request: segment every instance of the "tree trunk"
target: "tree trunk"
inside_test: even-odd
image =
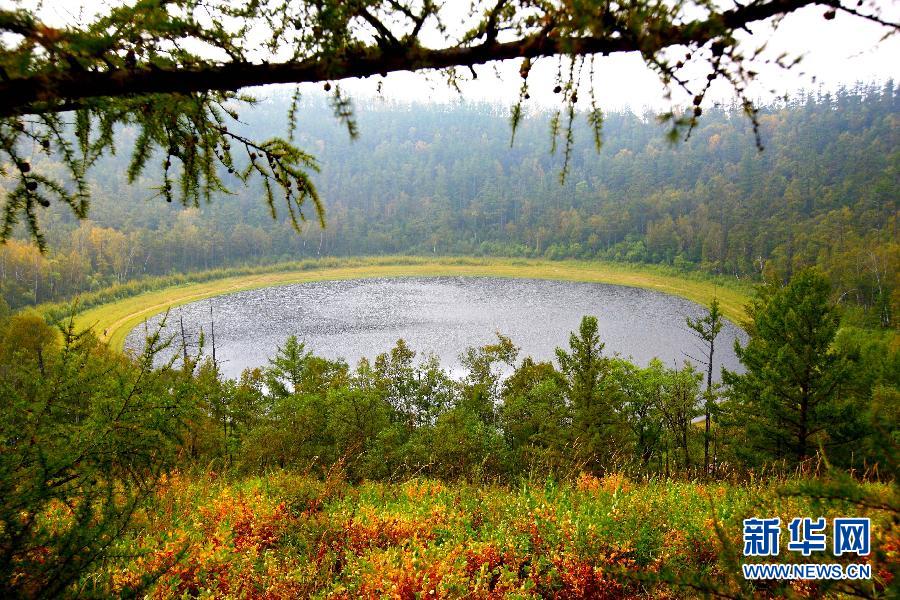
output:
[[[797,452],[799,461],[803,461],[807,455],[807,446],[808,428],[807,423],[808,419],[809,401],[808,394],[805,384],[802,390],[802,397],[800,405],[798,440]]]
[[[705,426],[704,449],[704,476],[708,476],[710,463],[709,459],[710,439],[711,422],[710,409],[713,369],[714,343],[714,338],[710,341],[708,359],[707,382],[706,392],[705,411]]]

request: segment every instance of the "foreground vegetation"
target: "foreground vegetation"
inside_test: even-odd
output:
[[[85,309],[77,315],[76,323],[79,328],[92,327],[100,338],[109,342],[111,347],[121,349],[128,333],[140,323],[172,307],[213,296],[254,288],[324,280],[406,276],[483,276],[552,279],[615,284],[647,288],[684,297],[705,305],[717,298],[726,317],[738,323],[745,317],[743,309],[752,289],[748,283],[729,278],[679,272],[671,268],[588,261],[549,261],[518,259],[387,257],[382,258],[327,259],[278,264],[267,267],[202,272],[194,275],[143,281],[111,288],[78,300],[78,307]],[[38,307],[38,311],[54,319],[64,319],[70,310],[67,304]]]
[[[539,481],[513,486],[454,484],[418,478],[401,483],[347,484],[336,469],[323,481],[298,473],[276,472],[236,480],[210,473],[196,475],[172,474],[160,484],[155,505],[135,517],[136,528],[116,543],[112,553],[126,558],[106,562],[78,583],[86,594],[127,595],[137,588],[153,598],[189,597],[252,598],[502,598],[673,598],[705,595],[817,597],[825,592],[885,596],[896,576],[900,557],[900,531],[892,512],[791,495],[804,481],[713,483],[653,480],[640,484],[615,473],[600,478],[586,474],[571,483]],[[799,582],[753,587],[740,578],[741,520],[759,515],[780,516],[784,523],[797,515],[833,517],[852,515],[872,517],[874,553],[866,559],[873,569],[873,580],[861,582]],[[867,484],[860,487],[869,501],[882,504],[897,500],[889,485]]]

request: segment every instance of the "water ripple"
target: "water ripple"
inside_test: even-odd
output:
[[[576,330],[583,315],[597,315],[606,354],[618,353],[643,365],[656,356],[669,365],[680,364],[689,356],[702,356],[702,347],[685,325],[685,318],[702,316],[704,308],[687,300],[646,289],[602,284],[521,279],[453,277],[346,280],[306,283],[251,290],[184,305],[170,311],[169,334],[178,330],[179,317],[183,317],[188,338],[196,341],[201,327],[209,337],[210,304],[215,321],[216,352],[226,376],[237,377],[244,368],[262,366],[289,334],[295,334],[316,354],[330,358],[343,358],[353,365],[362,357],[370,358],[391,348],[400,337],[423,356],[429,353],[437,355],[446,369],[456,372],[459,368],[458,356],[466,347],[491,342],[496,330],[510,337],[522,350],[522,354],[545,360],[552,359],[556,346],[567,346],[569,332]],[[733,349],[734,338],[746,335],[729,321],[717,341],[716,378],[723,364],[731,370],[741,370]],[[127,336],[126,348],[137,348],[143,345],[144,327],[138,327]],[[159,315],[147,323],[152,328],[161,320]]]

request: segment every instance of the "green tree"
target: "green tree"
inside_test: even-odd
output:
[[[189,369],[182,369],[181,376],[190,398],[189,403],[188,421],[190,426],[188,433],[188,447],[191,458],[221,461],[226,465],[230,462],[230,439],[232,431],[231,400],[228,389],[232,385],[220,379],[219,370],[210,357],[202,360],[198,357],[199,364],[194,365],[189,358]]]
[[[496,332],[497,342],[479,347],[469,347],[459,358],[467,373],[462,383],[462,396],[459,403],[478,416],[485,423],[491,426],[495,425],[497,416],[496,412],[500,397],[500,383],[504,366],[510,369],[514,367],[519,350],[508,337]]]
[[[416,404],[418,385],[414,363],[415,352],[411,350],[403,339],[399,339],[389,353],[382,353],[376,357],[374,365],[375,384],[392,408],[395,414],[410,430],[415,427],[419,418],[419,408]]]
[[[431,355],[417,367],[416,374],[417,387],[415,394],[416,411],[418,419],[417,426],[421,427],[433,425],[437,417],[458,402],[459,390],[458,383],[452,379],[441,366],[438,359],[435,355]]]
[[[693,419],[700,414],[697,401],[702,374],[696,372],[690,363],[686,362],[682,369],[663,369],[662,364],[656,361],[662,374],[663,392],[660,398],[659,408],[662,414],[671,441],[681,450],[684,470],[689,470],[692,464],[690,456],[691,436]]]
[[[548,362],[534,362],[529,356],[503,384],[500,424],[511,456],[509,467],[513,473],[557,473],[570,464],[567,449],[571,443],[570,434],[571,415],[565,396],[565,382],[559,372]]]
[[[266,403],[263,389],[264,383],[263,370],[258,368],[244,370],[238,380],[227,379],[222,382],[223,410],[222,418],[225,443],[225,453],[228,459],[228,464],[232,463],[234,456],[240,454],[247,435],[256,427],[265,413]]]
[[[573,422],[573,430],[582,459],[592,470],[601,471],[612,466],[612,457],[617,450],[616,445],[620,420],[619,410],[621,402],[620,392],[609,378],[610,361],[602,355],[604,345],[599,338],[597,317],[583,316],[578,333],[570,333],[569,353],[561,348],[556,348],[556,356],[565,380],[566,396],[571,406]]]
[[[502,437],[497,429],[485,423],[478,413],[465,406],[457,406],[440,415],[433,428],[427,431],[428,464],[430,473],[449,479],[464,478],[474,480],[493,479],[503,474],[502,458],[506,452]]]
[[[331,408],[323,393],[300,393],[269,399],[269,407],[253,429],[248,433],[242,446],[241,463],[245,468],[259,471],[271,468],[291,468],[319,473],[327,470],[338,457],[335,453],[334,443],[328,429]]]
[[[761,287],[747,309],[749,317],[746,327],[749,337],[747,346],[735,343],[735,352],[748,371],[744,375],[724,370],[724,381],[731,389],[733,416],[745,422],[746,442],[764,458],[786,458],[798,462],[809,458],[819,444],[826,446],[843,442],[843,434],[854,421],[861,407],[853,405],[842,393],[852,365],[852,357],[833,345],[840,321],[839,313],[829,299],[830,286],[827,280],[815,270],[804,270],[795,274],[787,285],[769,284]]]
[[[704,316],[698,319],[686,318],[686,323],[704,345],[704,354],[702,362],[706,367],[706,388],[704,396],[704,422],[705,426],[704,443],[704,473],[709,474],[710,462],[709,457],[711,421],[711,409],[715,400],[713,384],[713,377],[715,341],[724,324],[724,318],[720,311],[718,299],[714,298]]]
[[[623,412],[635,449],[634,453],[643,472],[649,472],[654,458],[661,458],[664,451],[664,442],[665,425],[661,409],[665,374],[659,361],[654,359],[647,368],[641,369],[627,361],[613,358],[611,374],[624,394]]]
[[[274,357],[269,360],[269,366],[266,371],[266,384],[271,394],[278,397],[287,397],[292,393],[300,391],[307,376],[312,353],[305,349],[305,344],[294,335],[290,335],[286,340],[283,346],[279,346]]]
[[[151,336],[147,348],[136,362],[108,350],[91,333],[77,332],[71,320],[54,337],[49,326],[40,334],[32,322],[28,338],[47,340],[39,346],[4,347],[0,355],[0,596],[51,598],[68,594],[79,577],[105,558],[140,506],[151,498],[157,478],[173,465],[184,424],[185,389],[181,375],[170,368],[153,369],[153,360],[163,346],[158,335]],[[6,329],[2,337],[7,344],[18,333]]]
[[[325,393],[330,388],[342,385],[348,380],[349,368],[343,361],[331,361],[314,355],[305,349],[305,344],[299,341],[296,336],[292,335],[287,338],[284,345],[277,348],[275,356],[269,360],[269,366],[265,372],[265,382],[272,396],[283,398],[296,393]]]
[[[391,406],[374,391],[343,387],[330,390],[326,398],[328,408],[327,434],[336,446],[332,454],[340,459],[349,477],[355,481],[370,476],[381,461],[375,445],[379,433],[390,425]]]

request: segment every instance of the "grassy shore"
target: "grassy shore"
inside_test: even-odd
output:
[[[142,292],[122,299],[93,306],[76,315],[77,327],[92,327],[98,335],[116,349],[122,349],[127,335],[132,329],[151,317],[175,306],[215,296],[251,289],[295,283],[329,280],[387,277],[434,276],[481,276],[543,279],[603,283],[645,288],[679,296],[706,305],[714,298],[719,298],[724,314],[733,321],[740,322],[744,317],[743,307],[748,300],[751,289],[747,283],[702,275],[682,274],[660,267],[595,262],[506,259],[389,257],[386,258],[331,259],[265,267],[255,272],[246,270],[234,276],[223,270],[221,277],[201,281],[187,282]]]

